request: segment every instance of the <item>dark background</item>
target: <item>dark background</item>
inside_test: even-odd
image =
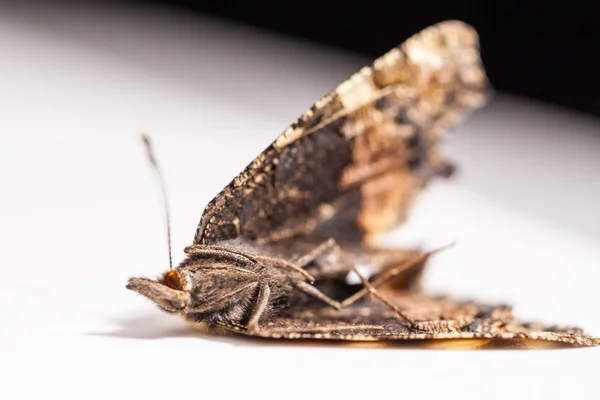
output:
[[[225,0],[215,1],[157,0],[152,2],[183,10],[213,15],[278,32],[358,52],[374,57],[379,56],[412,34],[432,24],[448,19],[459,19],[474,26],[480,34],[483,59],[492,82],[497,89],[600,116],[600,33],[597,4],[580,1],[560,2],[534,2],[507,0],[494,2],[482,1],[380,1],[376,0],[343,2],[324,0],[280,1]]]

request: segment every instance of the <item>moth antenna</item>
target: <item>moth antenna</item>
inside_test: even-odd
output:
[[[425,253],[427,257],[431,256],[432,255],[446,250],[456,245],[456,240],[445,245],[429,251]]]
[[[165,182],[161,170],[155,157],[151,141],[145,133],[141,133],[141,137],[146,149],[148,159],[151,165],[157,179],[161,194],[165,216],[168,246],[169,264],[169,268],[172,269],[172,254],[171,231],[171,226],[169,206]]]

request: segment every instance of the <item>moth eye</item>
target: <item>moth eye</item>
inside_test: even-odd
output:
[[[170,270],[164,277],[162,283],[163,284],[168,287],[175,290],[183,290],[183,283],[184,285],[183,279],[180,273],[176,270]]]

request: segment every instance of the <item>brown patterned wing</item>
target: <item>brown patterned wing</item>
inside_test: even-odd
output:
[[[513,317],[509,307],[502,305],[488,305],[467,301],[459,301],[446,297],[433,297],[422,293],[404,294],[397,292],[394,294],[385,293],[397,306],[407,311],[410,316],[418,320],[420,331],[415,332],[386,307],[379,302],[365,301],[345,309],[337,311],[310,303],[303,307],[298,306],[288,309],[287,313],[274,318],[262,325],[261,330],[249,332],[242,327],[223,325],[225,329],[246,335],[268,338],[337,340],[350,341],[395,341],[441,339],[528,339],[563,343],[581,346],[593,346],[600,345],[600,339],[586,335],[579,328],[553,326],[519,321]]]
[[[477,34],[472,28],[458,21],[449,21],[427,28],[362,69],[320,100],[288,128],[214,199],[206,207],[197,230],[194,244],[213,244],[237,238],[259,242],[275,242],[301,235],[320,235],[344,240],[344,236],[360,238],[364,235],[393,228],[403,221],[413,200],[431,177],[450,174],[451,166],[437,152],[437,144],[444,132],[458,122],[467,112],[484,104],[489,86],[479,55]]]

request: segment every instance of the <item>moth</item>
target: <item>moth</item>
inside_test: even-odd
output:
[[[488,305],[425,294],[418,282],[426,262],[436,251],[377,248],[373,236],[401,225],[419,195],[432,179],[450,177],[455,168],[438,150],[446,132],[489,99],[491,88],[481,60],[477,33],[470,25],[457,21],[445,21],[421,31],[359,71],[315,103],[265,149],[205,207],[192,244],[185,248],[186,258],[157,279],[131,277],[126,287],[148,298],[165,312],[181,316],[190,323],[252,336],[289,339],[380,340],[483,338],[527,338],[586,345],[600,345],[600,340],[584,335],[580,329],[521,322],[513,317],[507,305]],[[368,279],[358,272],[356,265],[368,265],[373,273]],[[147,138],[149,158],[163,181]],[[360,283],[349,283],[349,273],[358,275]]]

